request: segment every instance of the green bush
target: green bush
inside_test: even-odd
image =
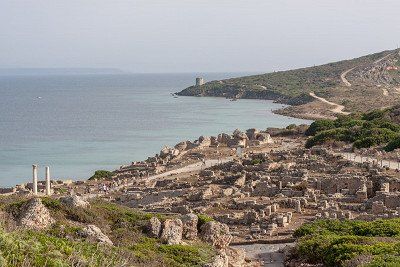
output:
[[[208,245],[184,246],[186,245],[159,245],[159,251],[165,255],[165,257],[171,260],[168,264],[168,266],[188,266],[199,267],[203,266],[210,261],[215,254],[212,248]]]
[[[309,148],[316,145],[320,145],[328,141],[334,140],[341,141],[352,141],[352,135],[351,135],[349,130],[344,128],[335,128],[337,129],[332,129],[323,131],[308,139],[305,145],[307,149],[308,148]]]
[[[343,266],[346,261],[357,257],[361,255],[367,256],[372,254],[372,259],[371,266],[376,266],[380,262],[388,261],[391,264],[400,264],[398,255],[400,254],[400,219],[381,219],[373,221],[359,221],[319,220],[312,223],[305,224],[295,231],[294,236],[298,238],[297,252],[300,257],[306,261],[312,263],[321,263],[327,266]]]
[[[107,247],[81,241],[72,241],[68,239],[52,236],[46,233],[34,231],[18,231],[11,233],[7,233],[0,231],[0,250],[2,258],[1,261],[6,264],[0,266],[33,266],[37,267],[48,266],[122,266],[131,260],[128,252],[121,253],[122,249],[115,247]]]
[[[361,148],[367,148],[376,145],[375,139],[372,137],[368,137],[361,139],[357,140],[353,143],[353,147],[360,149]]]
[[[95,171],[94,175],[89,178],[89,180],[93,180],[95,179],[99,180],[104,179],[111,179],[111,178],[113,174],[112,172],[105,170],[99,170]]]
[[[202,225],[206,223],[214,220],[213,218],[207,215],[203,214],[197,214],[198,218],[198,222],[197,226],[198,230],[200,230]]]
[[[257,158],[256,159],[252,159],[250,164],[253,165],[258,165],[262,163],[262,160]]]
[[[305,134],[308,136],[313,136],[317,133],[322,131],[329,130],[335,128],[335,126],[334,121],[330,120],[316,120],[318,121],[314,121],[306,131]]]
[[[400,125],[397,123],[390,120],[390,115],[391,110],[380,110],[360,115],[356,114],[346,116],[339,116],[335,121],[323,120],[318,120],[312,123],[306,132],[306,135],[313,136],[306,141],[306,147],[309,148],[315,145],[320,145],[330,141],[342,141],[352,143],[354,148],[366,148],[389,143],[395,140],[400,134]],[[393,143],[385,149],[389,151],[399,146],[400,141],[397,143]]]
[[[384,149],[389,152],[394,150],[400,148],[400,137],[396,137],[387,144]]]

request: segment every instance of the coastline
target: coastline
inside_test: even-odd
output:
[[[225,96],[205,96],[195,95],[193,96],[183,95],[183,97],[211,98],[221,98],[229,100],[236,99],[234,101],[247,100],[270,101],[285,106],[271,110],[272,113],[290,118],[306,120],[329,119],[334,120],[337,114],[329,109],[330,106],[326,103],[318,101],[312,101],[304,104],[298,105],[294,105],[289,101],[284,101],[280,98],[256,98],[258,97],[250,98],[229,98]]]
[[[202,135],[197,139],[192,141],[186,140],[180,140],[177,144],[173,145],[165,145],[160,147],[160,152],[152,155],[143,155],[142,159],[138,161],[134,161],[130,164],[127,165],[121,164],[119,168],[113,169],[108,172],[117,173],[129,166],[138,163],[142,163],[160,155],[165,151],[165,153],[174,153],[170,151],[174,149],[178,146],[179,147],[182,143],[186,143],[195,144],[200,142],[198,141],[205,138],[207,142],[213,139],[217,139],[220,135],[228,135],[224,132],[218,134],[214,136],[206,136]],[[13,194],[18,190],[32,187],[32,182],[29,180],[23,183],[17,184],[15,186],[1,187],[0,190],[0,195],[4,195]],[[79,178],[75,179],[69,178],[60,178],[52,179],[55,184],[62,185],[81,184],[90,181],[90,176],[86,178]],[[261,130],[261,132],[269,133],[273,133],[278,131],[285,131],[285,128],[268,127],[264,130]],[[39,185],[43,190],[45,185],[44,180],[39,181]],[[241,131],[238,128],[227,132],[232,132]],[[196,163],[194,161],[189,161],[188,165]],[[259,131],[255,128],[251,128],[246,131],[252,130]],[[300,124],[297,126],[307,125],[309,124]],[[169,169],[167,172],[173,171],[173,169]],[[158,171],[153,174],[158,174]],[[196,145],[192,146],[196,148]],[[287,117],[289,116],[281,115]],[[212,163],[215,164],[215,162]]]
[[[10,110],[3,119],[11,122],[0,126],[3,136],[0,141],[2,162],[0,165],[2,186],[13,186],[30,180],[31,173],[30,164],[39,164],[39,175],[44,175],[42,166],[51,166],[53,177],[84,180],[99,169],[114,169],[131,161],[141,160],[148,155],[155,155],[164,144],[172,145],[184,139],[196,139],[200,134],[211,135],[225,131],[232,131],[237,128],[244,129],[253,127],[262,129],[268,126],[280,127],[299,122],[292,119],[275,115],[271,111],[282,105],[266,101],[245,100],[234,102],[219,98],[202,99],[190,97],[181,97],[175,98],[170,94],[174,88],[183,88],[192,81],[194,74],[174,75],[139,75],[109,76],[98,79],[86,76],[50,77],[35,79],[31,77],[14,79],[10,78],[6,81],[0,81],[5,103],[4,108]],[[23,88],[23,97],[19,92],[7,87],[10,83]],[[228,74],[209,74],[206,79],[223,78]],[[22,122],[18,121],[14,114],[24,114]],[[33,89],[37,87],[43,88],[40,93]],[[78,84],[85,83],[84,91]],[[9,105],[13,99],[17,99],[16,103]],[[35,121],[44,121],[40,125]],[[54,86],[61,89],[55,91]]]

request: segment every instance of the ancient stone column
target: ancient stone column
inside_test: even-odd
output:
[[[270,216],[272,213],[272,207],[270,206],[266,206],[265,213],[266,216]]]
[[[50,196],[51,194],[50,174],[50,170],[49,166],[46,166],[45,169],[45,175],[46,189],[45,191],[46,195]]]
[[[32,165],[33,171],[33,181],[32,186],[33,194],[37,195],[37,190],[38,174],[37,176],[38,172],[37,165]]]
[[[278,184],[278,189],[281,190],[282,190],[282,181],[279,181]]]
[[[300,200],[296,200],[295,203],[295,211],[298,213],[302,213],[301,204]]]

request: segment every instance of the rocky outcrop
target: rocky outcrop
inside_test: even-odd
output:
[[[205,136],[200,136],[198,140],[198,143],[199,147],[209,147],[211,144],[211,137]]]
[[[56,221],[51,217],[49,210],[42,204],[41,198],[34,198],[30,200],[22,207],[22,211],[19,217],[18,224],[23,227],[29,229],[34,229],[38,230],[47,228]]]
[[[181,142],[175,145],[174,148],[180,151],[180,152],[192,149],[196,147],[197,147],[197,145],[192,143],[191,141],[185,141]]]
[[[197,235],[197,227],[198,219],[197,215],[196,215],[192,213],[184,215],[181,218],[182,224],[183,222],[183,238],[191,240],[196,239]]]
[[[162,224],[158,218],[156,217],[152,217],[149,221],[147,227],[147,231],[150,237],[159,238],[161,233],[162,225]]]
[[[62,203],[67,206],[72,207],[79,207],[86,208],[90,206],[89,202],[88,202],[81,197],[76,195],[71,195],[73,196],[68,196],[60,198],[61,203]]]
[[[247,135],[243,132],[238,129],[236,129],[233,133],[233,138],[239,140],[247,140],[249,139]]]
[[[175,148],[171,148],[167,146],[163,148],[160,152],[159,156],[162,158],[172,158],[177,156],[181,153],[180,152],[179,150]]]
[[[183,224],[181,220],[179,219],[167,219],[164,223],[163,232],[162,230],[161,238],[162,242],[163,242],[170,245],[179,244],[180,244],[182,240],[183,228]]]
[[[101,229],[94,225],[88,225],[78,232],[79,235],[85,238],[91,239],[96,242],[111,245],[113,245],[112,241],[109,238],[109,237],[102,232]]]
[[[237,249],[228,247],[228,248],[220,250],[216,256],[214,258],[211,263],[204,265],[207,267],[238,267],[251,266],[247,265],[245,259],[246,255],[245,251],[241,249]]]
[[[218,249],[223,249],[227,247],[230,243],[233,237],[230,233],[229,228],[226,224],[220,223],[215,221],[211,221],[204,224],[201,228],[201,238],[206,242],[210,243],[215,247]]]
[[[224,250],[228,258],[228,267],[240,267],[245,266],[245,261],[246,253],[244,250],[240,249],[230,248],[230,247]]]
[[[224,251],[220,251],[218,255],[215,256],[211,263],[205,265],[204,267],[228,267],[229,261],[228,257]]]

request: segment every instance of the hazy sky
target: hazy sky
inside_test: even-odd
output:
[[[340,59],[345,59],[383,50],[396,48],[400,41],[400,0],[157,0],[0,0],[0,67],[113,67],[138,72],[201,72],[250,71],[256,72],[278,70],[324,63]]]

